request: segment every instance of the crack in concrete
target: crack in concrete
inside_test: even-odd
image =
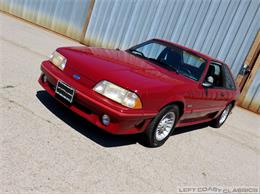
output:
[[[49,124],[51,124],[56,127],[58,127],[58,126],[49,120],[44,118],[41,116],[37,114],[23,105],[9,98],[4,97],[0,97],[1,98],[7,101],[12,104],[14,104],[19,107],[33,115],[46,122]]]
[[[6,85],[1,87],[3,89],[15,88],[17,86],[10,85]]]
[[[213,131],[209,131],[212,133],[221,137],[229,140],[236,143],[241,145],[242,146],[246,147],[246,148],[251,150],[253,151],[258,155],[260,155],[260,150],[257,148],[252,147],[238,140],[233,138],[233,137],[226,135],[223,134],[218,132]]]
[[[40,56],[44,58],[49,57],[45,55],[33,50],[26,46],[18,44],[19,43],[14,42],[11,40],[6,39],[6,38],[1,36],[0,39],[6,42],[15,46],[23,49],[31,53],[35,53],[33,54]]]

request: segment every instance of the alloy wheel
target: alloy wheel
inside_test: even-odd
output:
[[[165,114],[159,122],[156,128],[155,135],[155,137],[157,141],[161,141],[167,137],[171,131],[175,123],[176,117],[175,113],[173,112],[169,112]]]

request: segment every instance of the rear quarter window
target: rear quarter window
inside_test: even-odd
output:
[[[227,66],[228,65],[225,65],[223,64],[224,69],[223,67],[224,72],[223,70],[224,74],[224,78],[225,88],[235,90],[236,88],[236,86],[231,74]]]

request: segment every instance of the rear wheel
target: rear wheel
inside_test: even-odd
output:
[[[169,137],[174,129],[176,123],[179,117],[179,109],[177,105],[169,105],[162,109],[159,113],[152,121],[145,131],[145,144],[150,147],[158,147],[164,144],[165,142]]]
[[[216,128],[220,128],[224,123],[228,117],[230,113],[232,108],[232,104],[228,104],[224,110],[222,112],[217,118],[213,120],[210,126]]]

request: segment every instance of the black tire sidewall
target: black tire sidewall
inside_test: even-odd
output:
[[[214,120],[213,121],[211,125],[211,127],[218,128],[220,128],[226,121],[232,109],[232,105],[230,104],[228,104],[218,117]],[[221,123],[220,122],[221,117],[223,113],[227,108],[227,107],[231,107],[229,109],[228,115],[225,120]]]
[[[176,105],[171,105],[164,107],[152,121],[148,127],[145,132],[146,133],[147,141],[148,142],[147,145],[151,147],[158,147],[164,144],[165,142],[169,137],[172,133],[179,118],[179,107]],[[163,140],[159,141],[156,139],[155,134],[157,127],[158,124],[164,115],[168,113],[169,112],[174,112],[175,114],[175,121],[173,127],[170,132]]]

